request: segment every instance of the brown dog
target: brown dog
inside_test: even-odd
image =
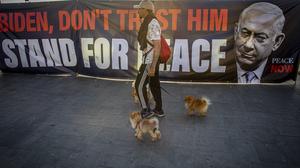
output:
[[[210,100],[204,97],[198,98],[200,99],[193,97],[195,96],[186,96],[184,100],[185,102],[185,106],[188,111],[187,112],[188,115],[195,115],[195,114],[199,116],[204,117],[207,115],[207,111],[208,107],[210,104]]]
[[[149,133],[152,139],[152,141],[156,141],[160,139],[161,138],[161,134],[159,130],[159,120],[155,117],[153,117],[149,119],[142,119],[140,112],[132,112],[129,117],[132,128],[135,130],[135,136],[138,140],[142,140],[143,138],[143,134]]]

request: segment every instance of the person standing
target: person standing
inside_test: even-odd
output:
[[[155,115],[156,116],[161,117],[165,116],[164,111],[163,113],[162,106],[161,91],[159,77],[159,62],[160,64],[159,58],[161,46],[161,30],[160,25],[154,14],[154,4],[150,1],[141,1],[138,5],[134,5],[134,9],[138,9],[139,18],[143,19],[140,29],[138,33],[138,41],[140,45],[140,49],[143,53],[142,63],[139,69],[138,74],[136,78],[135,87],[142,109],[141,114],[142,118],[149,118]],[[149,86],[155,101],[155,107],[153,110],[151,109],[148,101],[146,85],[149,84]]]

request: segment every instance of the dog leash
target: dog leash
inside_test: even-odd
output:
[[[162,90],[168,95],[172,97],[174,97],[178,99],[179,100],[181,100],[181,98],[173,94],[172,94],[166,90],[166,89],[161,86],[160,87],[161,91]],[[150,86],[150,76],[148,76],[148,82]],[[148,74],[148,70],[146,68],[146,70]]]
[[[181,98],[173,94],[172,94],[166,90],[166,89],[161,86],[160,85],[160,89],[164,91],[167,95],[177,98],[179,100],[181,100]],[[148,76],[148,82],[150,86],[150,76]],[[149,52],[146,53],[145,55],[146,55],[153,49],[152,47],[149,51]],[[147,73],[149,74],[147,67],[146,69]]]
[[[172,94],[169,92],[164,88],[160,86],[161,90],[162,90],[168,95],[176,98],[180,100],[181,98],[173,94]]]

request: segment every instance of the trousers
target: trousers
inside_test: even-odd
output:
[[[162,108],[162,103],[161,92],[159,76],[159,62],[158,60],[155,71],[155,75],[151,77],[149,77],[148,72],[148,68],[152,65],[150,64],[141,64],[138,74],[136,78],[135,85],[136,92],[137,94],[142,108],[145,109],[150,110],[150,107],[147,95],[147,90],[146,85],[149,84],[149,87],[153,96],[155,103],[155,109],[157,110],[161,110]]]

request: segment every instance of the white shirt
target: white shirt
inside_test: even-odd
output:
[[[153,40],[160,40],[161,38],[161,28],[159,23],[156,19],[152,19],[152,20],[148,25],[147,39],[150,43]],[[149,52],[146,57],[143,57],[143,63],[147,64],[151,64],[153,59],[153,49]],[[153,48],[150,44],[147,43],[147,48],[143,51],[143,55],[152,48]]]
[[[262,74],[266,65],[268,59],[266,59],[256,70],[252,71],[255,75],[257,77],[254,77],[252,81],[249,83],[254,84],[259,84],[262,76]],[[237,68],[238,82],[239,83],[247,83],[246,80],[247,82],[246,78],[246,75],[245,75],[248,71],[243,70],[237,62],[236,64]]]

